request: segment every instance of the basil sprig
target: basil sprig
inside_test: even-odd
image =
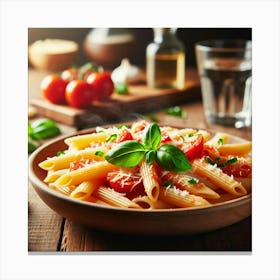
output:
[[[161,134],[159,126],[154,123],[148,126],[143,137],[143,142],[141,143],[135,140],[127,141],[123,142],[119,144],[114,148],[108,152],[105,158],[108,162],[114,165],[122,167],[133,167],[139,164],[144,157],[149,164],[155,161],[160,165],[163,169],[176,172],[189,170],[191,169],[191,165],[184,153],[180,149],[175,146],[169,144],[165,144],[159,147],[161,140]]]

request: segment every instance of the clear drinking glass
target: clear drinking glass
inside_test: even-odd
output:
[[[251,41],[241,40],[209,40],[198,42],[195,46],[196,55],[198,70],[200,78],[204,109],[206,120],[210,123],[222,125],[234,126],[238,128],[243,127],[251,126],[252,118],[251,110],[252,66],[251,60],[252,56],[252,45]]]

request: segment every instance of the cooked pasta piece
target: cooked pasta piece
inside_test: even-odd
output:
[[[221,169],[214,165],[212,165],[208,163],[203,158],[201,159],[197,159],[193,161],[192,165],[194,174],[198,174],[199,176],[206,177],[210,181],[226,191],[233,194],[237,196],[241,196],[247,194],[247,192],[240,182],[238,182],[231,176],[226,175],[228,174],[223,173]]]
[[[83,159],[92,159],[96,161],[104,160],[104,156],[103,156],[107,151],[107,149],[103,147],[99,147],[97,148],[88,148],[84,150],[78,151],[71,151],[66,153],[59,156],[55,156],[47,159],[39,164],[40,167],[45,170],[57,170],[67,168],[69,167],[71,162]]]
[[[85,181],[90,181],[102,178],[106,179],[105,178],[108,173],[108,172],[112,171],[116,169],[116,166],[112,165],[109,163],[105,161],[100,161],[102,162],[96,162],[88,166],[71,171],[68,172],[55,181],[55,184],[59,186],[68,186],[72,184],[77,185]]]
[[[218,132],[216,134],[205,143],[205,145],[212,146],[216,147],[216,148],[224,144],[228,143],[229,139],[230,139],[230,135],[226,133]]]
[[[59,169],[61,170],[57,170],[55,171],[49,170],[45,179],[44,180],[45,183],[50,183],[55,181],[60,177],[65,174],[70,170],[68,169]]]
[[[132,201],[123,195],[117,192],[112,189],[108,188],[104,186],[100,186],[94,193],[94,196],[103,201],[107,203],[112,206],[115,206],[123,208],[136,208],[140,209],[141,207],[137,204]]]
[[[63,186],[58,185],[54,182],[49,184],[50,188],[59,192],[68,196],[72,193],[71,192],[77,187],[75,185]]]
[[[201,197],[189,194],[190,193],[185,190],[183,191],[175,187],[162,187],[161,185],[159,195],[159,199],[162,200],[167,203],[178,207],[196,207],[209,205],[208,201]]]
[[[154,166],[153,164],[148,164],[144,159],[140,164],[140,173],[143,179],[143,184],[147,195],[151,201],[155,201],[158,199],[159,193],[159,183],[158,181],[159,179]]]
[[[246,155],[250,153],[252,149],[252,142],[248,142],[250,141],[246,142],[240,143],[227,144],[217,147],[218,150],[221,155],[235,155],[239,156]]]
[[[81,150],[85,148],[90,147],[90,145],[92,142],[99,143],[104,143],[109,135],[110,134],[106,133],[100,132],[101,133],[96,133],[81,135],[75,136],[65,139],[65,143],[72,149]]]
[[[100,186],[103,182],[103,180],[97,180],[95,181],[87,181],[83,182],[80,184],[71,192],[70,197],[82,200],[85,200],[89,198],[96,188]]]
[[[155,201],[151,201],[149,197],[147,196],[140,196],[133,199],[131,200],[140,206],[141,208],[146,209],[166,209],[171,208],[171,205],[163,201],[159,200]]]
[[[161,174],[161,178],[165,181],[169,182],[175,185],[179,188],[183,190],[187,190],[189,193],[200,196],[204,198],[218,199],[220,197],[218,193],[217,193],[213,190],[205,185],[205,184],[201,182],[200,183],[198,179],[191,176],[184,172],[179,173],[167,171],[163,171]]]
[[[110,204],[106,203],[107,202],[101,200],[97,198],[92,195],[88,197],[85,201],[86,201],[100,205],[107,206],[111,206]]]

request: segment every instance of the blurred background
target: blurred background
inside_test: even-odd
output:
[[[251,40],[252,34],[251,28],[178,28],[177,33],[177,37],[184,43],[186,54],[186,66],[195,67],[196,65],[194,49],[194,44],[199,41],[210,39],[246,39]],[[56,38],[74,41],[79,44],[79,51],[76,62],[78,66],[90,60],[89,57],[85,50],[85,41],[88,35],[88,39],[93,29],[91,28],[29,28],[28,33],[28,43],[29,45],[38,40],[49,38]],[[153,28],[127,28],[122,31],[133,35],[134,39],[133,55],[131,55],[131,62],[141,67],[145,67],[145,54],[147,45],[153,41]],[[112,34],[119,32],[122,29],[116,28],[110,28],[108,32]],[[114,67],[109,64],[109,68]]]

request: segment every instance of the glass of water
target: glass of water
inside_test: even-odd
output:
[[[209,123],[230,126],[234,126],[238,128],[251,126],[252,119],[251,108],[252,67],[252,45],[251,41],[241,40],[208,40],[206,41],[198,42],[195,46],[196,55],[198,70],[200,78],[204,110],[206,119]]]

